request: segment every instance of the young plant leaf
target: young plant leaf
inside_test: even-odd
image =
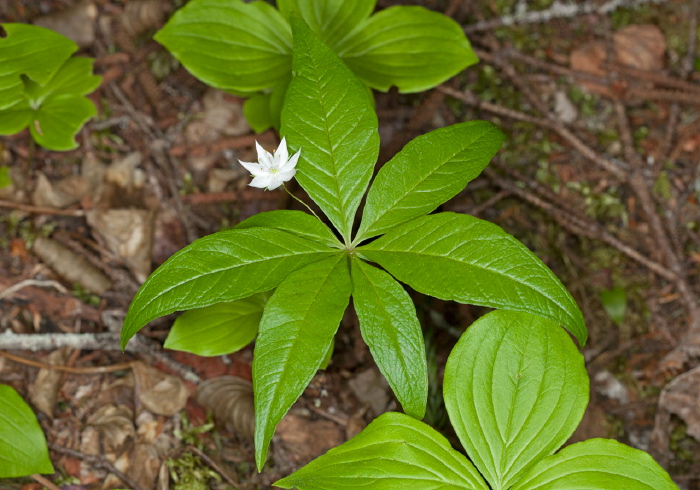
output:
[[[320,41],[297,14],[292,14],[291,18],[294,37],[293,73],[282,114],[282,131],[294,151],[301,147],[302,151],[297,168],[296,178],[309,195],[321,208],[348,243],[356,211],[369,182],[378,155],[379,141],[377,117],[365,87],[342,62],[334,52]]]
[[[246,120],[254,131],[257,133],[261,133],[273,126],[273,119],[271,115],[270,106],[271,95],[268,93],[264,94],[260,93],[252,96],[245,101],[243,105],[243,113]]]
[[[55,472],[49,457],[46,441],[43,433],[32,410],[12,387],[0,384],[0,478],[11,478],[31,475],[36,473],[49,474]]]
[[[618,325],[622,323],[626,315],[627,301],[627,296],[625,291],[622,287],[617,287],[610,290],[605,290],[601,292],[601,301],[606,312],[611,319]]]
[[[510,310],[528,312],[550,319],[567,328],[583,346],[587,338],[587,332],[582,315],[575,301],[556,276],[530,251],[521,243],[494,224],[470,216],[453,213],[440,213],[418,218],[401,225],[375,241],[358,249],[362,255],[379,264],[398,279],[418,291],[441,299]]]
[[[400,490],[417,487],[423,490],[488,490],[487,486],[472,464],[461,454],[451,448],[446,438],[430,427],[404,414],[390,412],[382,415],[376,419],[359,434],[349,441],[331,450],[291,475],[273,484],[285,489],[313,490],[369,488],[387,490]]]
[[[283,16],[289,19],[292,11],[298,12],[314,32],[324,43],[333,48],[346,37],[360,24],[370,16],[376,6],[376,0],[277,0],[277,6]]]
[[[576,488],[583,488],[590,490],[678,490],[678,486],[673,482],[666,471],[646,452],[629,447],[614,440],[602,439],[593,439],[568,446],[559,452],[542,460],[528,472],[511,490],[570,490]]]
[[[337,247],[341,244],[331,230],[317,218],[301,211],[289,210],[276,210],[267,212],[258,213],[237,224],[234,229],[247,229],[260,227],[278,229],[321,244],[332,247]]]
[[[247,298],[211,305],[207,307],[194,309],[185,312],[176,319],[164,343],[165,348],[193,353],[202,356],[214,356],[230,354],[239,350],[254,340],[257,334],[264,307],[271,292],[256,294]]]
[[[503,133],[491,123],[484,121],[472,121],[438,129],[416,138],[407,144],[397,155],[384,165],[378,173],[369,191],[356,243],[364,239],[379,235],[395,226],[430,212],[463,190],[465,186],[481,172],[500,148],[504,138]]]
[[[0,65],[2,69],[0,76],[0,110],[13,106],[24,99],[24,83],[20,75],[25,75],[30,79],[39,84],[46,85],[66,61],[79,48],[73,41],[51,30],[36,26],[25,24],[6,23],[0,25],[6,33],[6,37],[0,39]],[[5,118],[3,113],[0,119]]]
[[[123,325],[121,335],[121,348],[125,347],[128,341],[147,323],[154,319],[177,311],[203,307],[222,302],[236,300],[275,288],[279,283],[293,271],[337,253],[338,251],[283,231],[266,228],[221,231],[197,240],[172,256],[153,273],[140,288],[131,304]]]
[[[397,86],[402,93],[423,91],[436,86],[478,61],[460,25],[449,17],[422,7],[406,6],[394,6],[378,12],[361,25],[352,36],[337,45],[336,50],[346,63],[364,83],[378,90],[386,91],[392,86]]]
[[[355,257],[352,261],[353,301],[359,320],[363,338],[368,346],[377,365],[391,387],[406,413],[419,420],[423,418],[426,408],[428,388],[427,366],[425,348],[421,327],[416,315],[415,306],[406,291],[387,273],[370,265]]]
[[[333,256],[300,269],[290,274],[277,288],[265,307],[254,352],[253,375],[256,422],[255,427],[255,451],[257,467],[261,470],[265,462],[270,440],[278,423],[302,393],[321,365],[348,305],[352,287],[346,253],[337,251]]]
[[[450,355],[445,369],[444,388],[445,404],[455,431],[474,464],[494,489],[509,489],[533,465],[559,448],[572,434],[583,416],[588,400],[589,382],[583,359],[566,332],[549,320],[528,313],[504,311],[494,311],[480,318],[462,336]]]
[[[245,3],[240,0],[193,0],[177,11],[163,28],[153,38],[163,45],[196,77],[209,85],[237,95],[249,95],[255,92],[273,87],[275,83],[288,75],[291,68],[291,34],[289,25],[278,11],[264,1]]]

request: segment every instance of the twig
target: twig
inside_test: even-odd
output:
[[[652,3],[658,4],[667,2],[669,0],[609,0],[601,5],[593,1],[587,1],[580,3],[565,3],[555,0],[549,8],[539,11],[530,11],[526,10],[512,15],[505,15],[499,18],[483,21],[470,26],[466,26],[464,30],[467,34],[489,30],[499,27],[520,24],[545,23],[555,19],[564,18],[568,19],[589,14],[607,14],[621,8],[635,8],[645,4]]]
[[[59,487],[49,480],[43,476],[39,474],[34,474],[30,476],[34,480],[50,490],[61,490]]]
[[[26,287],[38,287],[53,288],[66,295],[69,291],[61,284],[53,280],[44,280],[26,279],[15,284],[1,291],[0,292],[0,300],[9,297],[18,291]]]
[[[133,490],[145,490],[139,484],[118,469],[109,461],[100,457],[86,454],[79,451],[60,446],[53,443],[48,443],[49,448],[53,451],[58,453],[67,455],[87,462],[99,469],[101,469],[113,474]]]
[[[31,366],[38,368],[63,372],[74,374],[96,374],[127,370],[132,368],[132,363],[123,363],[107,366],[80,367],[76,367],[57,365],[53,365],[29,359],[2,351],[0,351],[0,356],[15,362]]]
[[[59,209],[36,206],[8,201],[4,200],[0,200],[0,207],[19,210],[35,214],[43,214],[64,216],[77,217],[81,217],[85,215],[84,210]]]
[[[193,445],[187,446],[187,450],[191,451],[195,453],[208,465],[215,471],[224,478],[228,484],[237,489],[241,486],[233,480],[227,472],[223,470],[220,466],[202,451]]]

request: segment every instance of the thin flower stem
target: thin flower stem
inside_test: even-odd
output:
[[[310,211],[316,218],[320,220],[320,219],[316,213],[303,201],[290,192],[286,186],[286,184],[282,183],[282,186],[287,193],[294,199],[300,203]]]

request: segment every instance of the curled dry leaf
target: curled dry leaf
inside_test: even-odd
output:
[[[161,463],[161,458],[156,448],[152,444],[137,443],[121,454],[114,462],[114,466],[128,476],[143,489],[151,489],[155,485]],[[124,482],[111,473],[104,481],[102,485],[103,490],[119,488],[124,488]]]
[[[72,251],[50,239],[42,237],[37,237],[33,244],[32,251],[47,265],[66,281],[71,284],[80,284],[83,288],[92,293],[100,295],[112,286],[111,282],[103,273],[93,266],[84,258]]]
[[[200,384],[196,393],[196,401],[206,409],[212,412],[216,420],[225,425],[226,429],[242,438],[252,440],[254,432],[254,425],[255,421],[254,414],[253,391],[252,385],[249,381],[233,376],[221,376],[204,381]]]
[[[183,381],[176,377],[164,373],[155,368],[146,365],[140,362],[133,363],[133,370],[135,378],[135,385],[137,397],[143,407],[152,412],[159,415],[171,416],[183,410],[189,397],[189,390]]]
[[[172,10],[172,2],[165,0],[133,0],[126,4],[122,21],[125,31],[131,36],[138,36],[146,31],[160,27],[163,23],[167,14]]]
[[[136,432],[133,422],[133,412],[125,406],[105,405],[96,410],[87,420],[87,426],[97,429],[100,437],[100,445],[103,449],[105,454],[113,461],[123,450],[127,441],[134,440]]]
[[[53,30],[76,42],[81,47],[89,47],[94,43],[95,37],[95,22],[98,12],[96,7],[91,0],[83,0],[64,10],[40,17],[35,20],[33,24]]]
[[[62,382],[63,376],[61,371],[46,369],[40,369],[34,381],[29,388],[29,397],[35,409],[43,413],[53,420],[53,411],[56,404],[59,389]],[[52,352],[48,355],[45,361],[49,364],[54,365],[64,365],[69,355],[69,349],[64,348]]]
[[[75,175],[69,176],[55,183],[51,183],[43,173],[39,172],[33,195],[33,201],[35,205],[45,207],[60,208],[64,208],[78,202],[90,192],[90,186],[87,180],[81,176]]]

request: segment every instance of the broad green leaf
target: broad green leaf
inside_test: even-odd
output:
[[[587,332],[582,315],[574,300],[556,276],[530,251],[520,242],[494,224],[466,215],[451,213],[440,213],[418,218],[401,225],[375,241],[358,249],[362,255],[378,263],[398,279],[418,291],[441,299],[510,310],[528,312],[553,320],[573,333],[583,346],[586,342]]]
[[[26,128],[31,123],[33,112],[26,99],[21,99],[14,105],[0,111],[0,135],[10,135],[18,133]]]
[[[279,283],[293,271],[337,253],[330,248],[282,231],[265,228],[222,231],[197,240],[172,256],[153,273],[141,287],[132,301],[121,331],[121,348],[125,347],[128,341],[147,323],[157,318],[177,311],[203,307],[218,303],[240,299],[275,288]]]
[[[258,213],[237,224],[234,229],[265,228],[271,228],[281,230],[318,243],[331,247],[339,247],[340,243],[330,229],[318,219],[311,215],[300,211],[290,210],[277,210],[266,212]]]
[[[257,334],[264,307],[271,293],[267,292],[256,294],[247,298],[211,305],[207,307],[189,310],[178,317],[175,321],[164,343],[165,348],[193,353],[202,356],[214,356],[230,354],[239,350],[254,340]]]
[[[378,154],[379,142],[377,117],[365,87],[342,62],[333,51],[321,42],[298,15],[292,14],[294,40],[293,76],[287,92],[286,101],[282,113],[282,132],[292,147],[291,153],[301,148],[302,152],[297,168],[296,179],[324,212],[349,244],[355,214],[371,177]]]
[[[566,332],[549,320],[523,312],[494,311],[477,320],[462,336],[448,359],[444,381],[444,398],[451,422],[467,453],[494,490],[510,488],[530,468],[541,459],[553,453],[570,437],[581,420],[588,402],[589,382],[583,358]]]
[[[678,490],[678,486],[673,482],[665,470],[646,452],[630,447],[613,440],[603,439],[592,439],[568,446],[558,453],[542,460],[530,470],[528,474],[514,486],[511,490]]]
[[[411,141],[379,171],[369,191],[358,236],[355,242],[381,234],[395,226],[432,211],[440,205],[457,194],[482,171],[501,146],[505,136],[495,125],[485,121],[471,121],[435,130]]]
[[[273,119],[270,112],[270,104],[271,94],[261,94],[254,95],[246,100],[243,105],[243,112],[246,120],[253,130],[257,133],[261,133],[273,126]]]
[[[627,300],[626,292],[623,288],[617,287],[615,289],[602,291],[601,296],[601,301],[606,312],[615,323],[619,325],[624,319],[626,314]]]
[[[337,250],[333,256],[309,265],[290,274],[277,288],[265,307],[254,352],[253,374],[255,409],[255,447],[257,468],[261,470],[265,462],[269,443],[277,424],[302,393],[321,365],[348,305],[352,288],[346,253]]]
[[[0,38],[0,105],[0,109],[11,107],[23,99],[24,85],[21,75],[25,75],[34,82],[44,85],[50,80],[64,63],[78,48],[73,41],[51,30],[36,26],[25,24],[6,23],[0,25],[7,34],[5,38]],[[5,116],[0,112],[0,120]]]
[[[273,484],[280,488],[306,490],[351,489],[365,488],[375,490],[404,490],[409,489],[432,490],[488,490],[487,486],[472,464],[460,453],[451,448],[446,438],[427,425],[403,414],[389,412],[378,417],[359,434],[349,441],[331,450],[291,475]]]
[[[34,140],[43,147],[53,150],[62,151],[71,150],[77,148],[78,144],[75,140],[75,136],[83,125],[91,118],[96,115],[97,111],[92,101],[82,96],[70,95],[52,96],[43,102],[40,109],[32,112],[32,120],[29,126],[30,131]]]
[[[45,437],[32,410],[12,387],[0,384],[0,478],[8,478],[26,476],[38,473],[49,474],[55,472],[49,457]]]
[[[428,388],[427,366],[425,348],[421,327],[416,315],[415,306],[406,291],[387,273],[368,264],[357,258],[353,258],[351,267],[353,283],[353,301],[359,320],[363,338],[367,344],[378,367],[387,380],[406,413],[419,420],[423,418],[426,408]]]
[[[165,26],[153,38],[163,45],[196,77],[211,86],[239,95],[246,95],[273,87],[275,83],[288,75],[291,67],[291,34],[289,25],[278,11],[264,1],[245,3],[240,0],[192,0],[176,12]]]
[[[277,0],[277,6],[282,14],[289,20],[292,11],[298,12],[319,38],[326,44],[332,48],[343,41],[355,28],[370,16],[376,6],[376,0]]]
[[[66,61],[48,83],[41,85],[30,80],[25,85],[25,93],[30,102],[31,106],[35,108],[39,107],[53,96],[65,96],[70,95],[79,96],[89,94],[99,87],[102,78],[93,74],[93,69],[94,59],[79,57],[75,57]]]
[[[336,46],[337,52],[364,83],[378,90],[386,91],[392,86],[397,86],[400,92],[419,92],[435,87],[478,61],[460,25],[445,15],[417,6],[396,6],[382,10],[358,27],[355,34]]]

